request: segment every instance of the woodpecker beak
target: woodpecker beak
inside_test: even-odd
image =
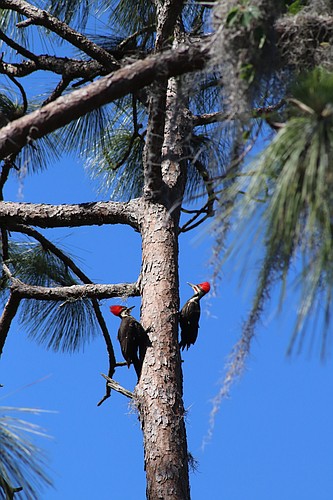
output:
[[[191,287],[196,294],[198,292],[197,285],[187,282],[188,285],[191,286]]]
[[[128,310],[126,311],[131,312],[132,309],[136,307],[134,306],[132,306],[126,309]]]

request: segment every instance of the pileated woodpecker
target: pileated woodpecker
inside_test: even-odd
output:
[[[110,306],[110,311],[115,315],[121,318],[120,326],[118,332],[118,338],[121,348],[122,354],[129,368],[132,363],[133,364],[139,381],[139,379],[146,347],[146,332],[140,323],[131,315],[131,311],[135,306],[129,308],[119,305]]]
[[[196,285],[188,283],[191,286],[195,293],[185,304],[181,310],[179,315],[179,319],[181,331],[181,339],[179,346],[183,351],[185,347],[188,349],[190,345],[195,343],[198,333],[200,313],[200,299],[210,291],[210,285],[207,281]]]

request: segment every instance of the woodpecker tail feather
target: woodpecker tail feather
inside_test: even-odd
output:
[[[139,380],[141,373],[142,365],[142,361],[137,358],[135,359],[133,359],[133,365],[137,375],[139,382]]]

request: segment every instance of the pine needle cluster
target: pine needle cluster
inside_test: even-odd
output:
[[[333,285],[332,263],[333,259],[333,228],[332,223],[333,201],[333,99],[333,74],[321,69],[316,69],[302,78],[293,86],[287,108],[288,119],[274,139],[262,153],[255,163],[245,169],[244,174],[232,187],[239,193],[237,202],[238,220],[242,227],[251,220],[254,224],[246,234],[254,241],[261,238],[264,246],[264,257],[259,276],[257,289],[252,309],[243,331],[247,337],[251,336],[255,327],[272,284],[281,279],[282,294],[284,294],[292,264],[299,274],[298,279],[301,289],[297,320],[290,350],[298,337],[301,343],[304,339],[304,321],[317,307],[323,318],[321,325],[321,351],[324,356],[327,345],[327,330],[330,322],[332,306],[331,298]]]

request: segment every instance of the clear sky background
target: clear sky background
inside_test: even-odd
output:
[[[256,266],[249,269],[247,280],[241,283],[234,263],[224,267],[220,286],[202,300],[201,326],[197,343],[183,354],[184,393],[189,450],[198,462],[197,472],[191,473],[192,499],[263,500],[331,500],[333,493],[333,450],[332,356],[324,364],[320,362],[317,349],[288,359],[285,355],[295,317],[296,304],[291,293],[283,316],[277,316],[274,298],[258,330],[244,377],[234,385],[229,399],[224,401],[216,418],[213,436],[203,449],[208,430],[212,400],[218,392],[229,353],[240,334],[242,323],[250,306],[249,291],[255,277]],[[44,427],[52,439],[41,439],[37,441],[46,451],[55,489],[44,490],[40,498],[47,500],[63,499],[137,500],[145,497],[145,480],[141,429],[137,417],[126,398],[116,392],[100,407],[95,406],[104,393],[104,381],[100,374],[107,372],[108,362],[102,336],[98,337],[80,353],[71,355],[52,352],[28,339],[17,322],[11,328],[1,361],[1,406],[36,407],[57,412],[26,418]],[[140,267],[140,237],[133,230],[119,226],[107,226],[62,230],[49,230],[45,233],[72,254],[80,257],[82,267],[89,277],[100,284],[136,281]],[[92,201],[97,198],[93,187],[78,163],[69,159],[34,177],[27,177],[21,185],[13,179],[5,190],[6,199],[17,201],[59,203]],[[208,226],[180,237],[180,258],[181,304],[192,295],[186,281],[197,282],[210,279],[212,270],[209,265],[213,240]],[[114,342],[117,358],[122,360],[116,337],[120,321],[109,313],[109,306],[120,301],[114,299],[102,301],[102,308]],[[118,368],[114,378],[128,389],[133,389],[135,382],[134,369]],[[140,303],[138,298],[128,300],[127,305],[137,304],[133,312],[139,320]]]

